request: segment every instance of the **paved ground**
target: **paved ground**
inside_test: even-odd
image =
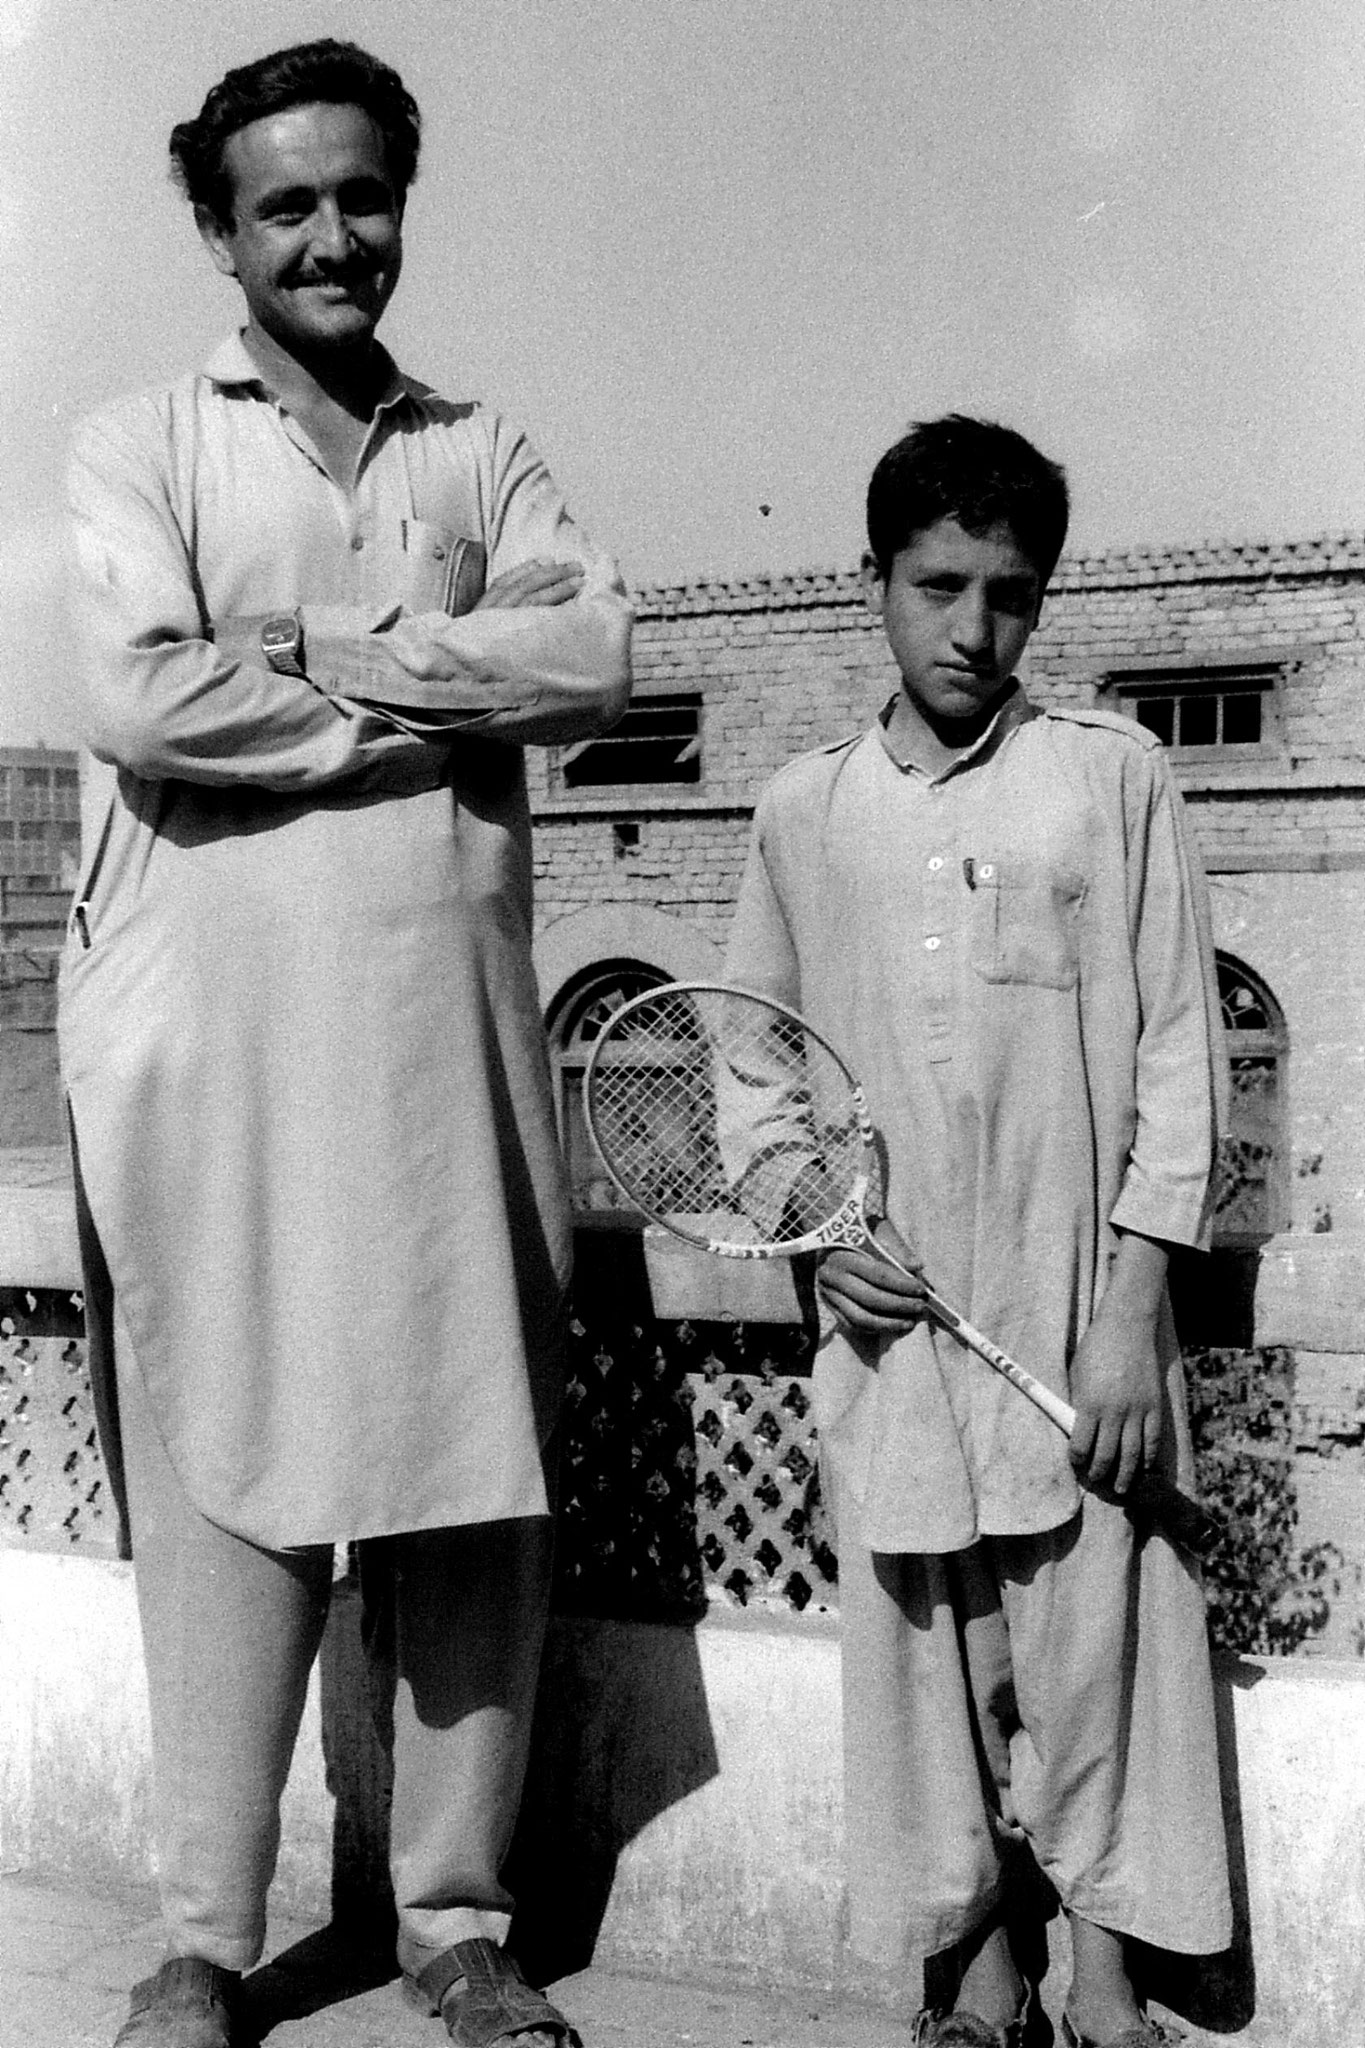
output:
[[[104,1889],[28,1872],[0,1871],[0,2048],[109,2048],[126,2012],[129,1988],[161,1961],[161,1940],[154,1896],[145,1888]],[[897,2014],[844,1997],[674,1983],[594,1968],[548,1988],[591,2048],[908,2048],[910,2007]],[[387,1956],[376,1964],[313,1922],[280,1917],[272,1921],[266,1962],[247,1982],[259,2040],[270,2048],[439,2048],[444,2032],[405,2004]],[[1175,2038],[1197,2048],[1286,2048],[1287,2035],[1262,2019],[1241,2030],[1213,2035],[1182,2020]],[[1055,2039],[1046,2017],[1035,2009],[1035,2048]],[[1321,2040],[1314,2048],[1354,2048],[1354,2042]],[[1291,2028],[1296,2045],[1310,2037]]]
[[[26,1873],[0,1874],[0,2048],[108,2048],[126,2012],[128,1989],[160,1961],[161,1945],[153,1898],[143,1890],[100,1891]],[[776,1993],[720,1991],[611,1974],[593,1969],[553,1987],[553,1995],[582,2033],[586,2048],[905,2048],[909,2028],[881,2011]],[[394,1981],[347,1992],[346,1973],[364,1975],[362,1957],[342,1955],[315,1924],[281,1919],[272,1925],[267,1964],[249,1980],[261,2038],[272,2048],[434,2048],[445,2037],[432,2021],[407,2008]]]

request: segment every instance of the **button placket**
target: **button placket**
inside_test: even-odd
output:
[[[950,994],[951,950],[943,945],[950,926],[951,900],[948,884],[951,873],[946,853],[937,850],[927,855],[924,862],[922,948],[926,958],[924,1009],[927,1055],[931,1063],[944,1063],[951,1059],[951,998]]]

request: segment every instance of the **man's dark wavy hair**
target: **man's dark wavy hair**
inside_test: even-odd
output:
[[[1038,572],[1042,591],[1052,574],[1066,537],[1069,515],[1069,494],[1064,470],[1011,428],[956,413],[914,425],[880,458],[870,481],[867,499],[868,543],[880,576],[885,582],[896,555],[918,534],[946,518],[954,521],[976,538],[1003,523]]]
[[[191,203],[206,210],[221,225],[231,228],[234,197],[231,178],[224,165],[224,147],[231,136],[249,123],[291,107],[315,102],[358,105],[373,118],[384,139],[388,171],[401,198],[416,176],[420,145],[420,111],[397,72],[353,43],[324,39],[287,48],[230,71],[210,90],[197,117],[174,127],[169,144],[173,177]]]

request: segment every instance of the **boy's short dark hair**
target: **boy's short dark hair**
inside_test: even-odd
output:
[[[1022,435],[1001,425],[954,413],[933,421],[917,423],[879,459],[870,481],[867,499],[868,542],[880,576],[885,582],[896,555],[918,534],[943,519],[952,519],[976,538],[1003,523],[1038,570],[1041,593],[1051,576],[1065,540],[1069,515],[1069,496],[1064,469],[1044,456]]]
[[[403,196],[415,177],[420,149],[420,111],[397,72],[353,43],[324,39],[287,48],[230,71],[210,90],[197,117],[176,125],[169,140],[173,177],[193,205],[204,208],[223,227],[232,228],[233,184],[224,164],[224,147],[232,135],[252,122],[294,106],[318,102],[359,106],[372,117],[384,138],[386,161],[396,191]]]

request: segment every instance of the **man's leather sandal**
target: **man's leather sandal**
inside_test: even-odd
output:
[[[196,1957],[170,1957],[155,1974],[132,1987],[129,2017],[115,2038],[114,2048],[243,2048],[245,2036],[236,2023],[239,2006],[240,1974]]]
[[[405,1976],[404,1987],[408,2001],[432,2016],[440,2016],[457,2048],[516,2048],[521,2036],[541,2032],[552,2036],[558,2048],[583,2048],[578,2036],[564,2015],[537,1990],[527,1984],[513,1957],[494,1941],[480,1936],[457,1943],[440,1953],[415,1976]]]

